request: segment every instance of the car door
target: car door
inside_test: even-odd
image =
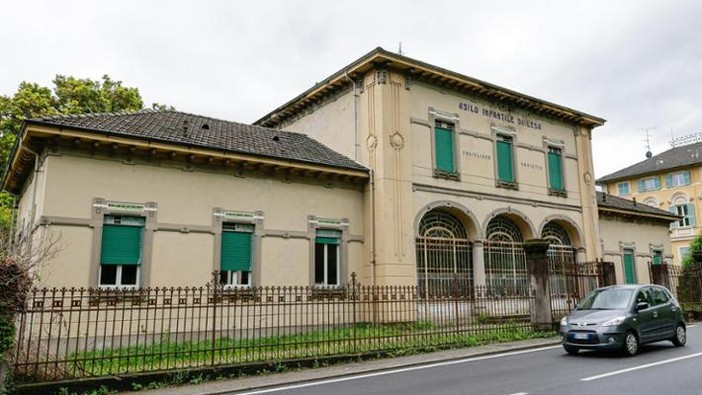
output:
[[[663,288],[656,286],[651,286],[654,314],[653,312],[655,325],[654,328],[654,336],[658,339],[666,339],[672,336],[675,326],[675,318],[677,310],[677,306],[673,302]]]
[[[649,342],[655,335],[656,326],[654,314],[655,310],[652,304],[651,291],[648,287],[641,287],[637,293],[634,309],[638,303],[647,303],[649,307],[637,311],[637,315],[636,320],[641,342]]]

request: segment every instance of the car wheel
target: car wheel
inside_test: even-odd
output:
[[[634,332],[630,331],[626,333],[624,342],[623,353],[627,356],[633,356],[637,354],[639,350],[639,340]]]
[[[579,352],[579,348],[565,345],[563,347],[568,354],[573,355],[577,354]]]
[[[686,335],[686,329],[684,325],[682,324],[677,324],[673,338],[671,340],[674,345],[678,347],[681,347],[685,345],[687,336]]]

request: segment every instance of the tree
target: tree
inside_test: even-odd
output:
[[[144,103],[137,88],[122,86],[122,82],[112,80],[108,75],[104,75],[100,80],[81,79],[70,76],[56,75],[53,81],[53,90],[35,83],[21,82],[16,93],[11,96],[0,95],[0,169],[5,170],[16,137],[22,126],[22,122],[27,119],[60,114],[70,114],[93,113],[127,111],[136,111],[144,108]],[[0,231],[7,230],[9,226],[12,200],[3,192],[0,196]],[[160,110],[174,108],[155,103],[151,107]]]

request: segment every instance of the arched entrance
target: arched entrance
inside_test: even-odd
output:
[[[503,216],[498,216],[489,221],[486,231],[486,241],[484,249],[485,262],[486,284],[488,288],[488,294],[501,294],[518,287],[527,286],[526,257],[523,247],[523,236],[518,226],[509,219]]]
[[[554,222],[549,222],[542,228],[541,238],[549,241],[550,245],[547,254],[550,276],[551,295],[569,295],[576,285],[567,281],[568,278],[573,279],[573,271],[575,260],[575,251],[572,245],[571,239],[566,230],[560,225]]]
[[[418,235],[416,239],[417,263],[417,276],[420,295],[425,296],[443,295],[469,288],[472,284],[472,269],[471,248],[463,223],[451,213],[441,210],[431,210],[423,216],[419,224]]]

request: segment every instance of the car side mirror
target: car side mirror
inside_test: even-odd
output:
[[[636,309],[638,311],[643,310],[649,308],[649,304],[646,302],[639,302],[638,304],[637,302]]]

